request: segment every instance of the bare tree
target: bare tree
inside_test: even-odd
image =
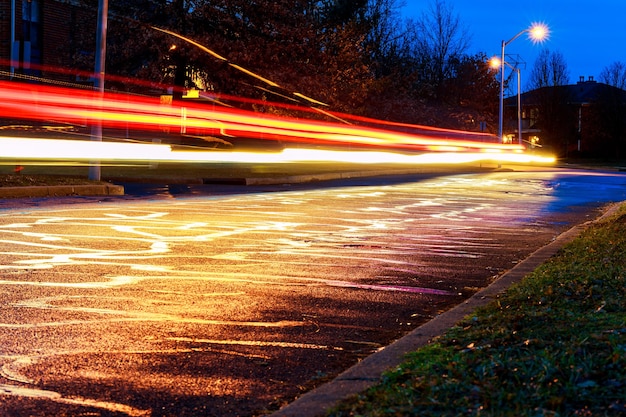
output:
[[[626,154],[626,91],[626,64],[622,62],[617,61],[606,67],[602,70],[599,77],[600,81],[611,86],[607,88],[603,88],[596,107],[595,117],[598,122],[598,128],[594,130],[595,141],[599,144],[598,149],[603,151],[605,156],[618,159]]]
[[[367,14],[367,28],[368,34],[366,39],[369,57],[374,64],[377,76],[387,73],[391,67],[398,65],[400,61],[407,58],[408,52],[407,43],[407,33],[405,23],[401,18],[400,9],[404,3],[393,0],[369,0]]]
[[[428,8],[414,24],[415,36],[415,49],[414,53],[421,68],[422,80],[433,88],[432,94],[434,99],[441,98],[445,81],[454,77],[454,64],[464,55],[469,46],[470,37],[467,28],[462,22],[458,14],[454,12],[453,6],[444,0],[432,0]]]
[[[626,89],[626,64],[620,61],[616,61],[602,70],[599,77],[599,80],[604,83],[621,89]]]
[[[536,60],[533,68],[531,72],[528,85],[530,89],[536,89],[544,87],[548,87],[565,85],[569,83],[569,73],[566,62],[561,52],[551,52],[547,49],[543,49]]]
[[[530,90],[535,90],[533,94],[536,98],[540,110],[537,117],[536,125],[542,132],[542,140],[543,144],[567,156],[568,141],[573,134],[571,130],[573,126],[567,104],[570,100],[568,89],[563,87],[569,83],[569,76],[566,63],[562,54],[558,52],[551,52],[547,49],[543,49],[536,60],[531,72],[528,84]]]

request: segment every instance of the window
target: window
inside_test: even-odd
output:
[[[41,0],[24,0],[22,3],[22,9],[23,49],[23,53],[22,58],[25,68],[29,68],[31,64],[36,64],[35,69],[28,72],[33,75],[40,75],[40,71],[39,66],[42,62],[42,38],[41,15]]]

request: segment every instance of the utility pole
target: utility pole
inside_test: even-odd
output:
[[[102,98],[104,91],[106,51],[106,42],[108,11],[108,0],[99,0],[96,40],[95,66],[94,69],[94,90],[98,92],[97,97],[99,103]],[[89,179],[99,181],[101,178],[101,172],[100,161],[92,161],[89,168]],[[98,120],[92,125],[91,136],[91,140],[101,142],[102,140],[102,121]]]

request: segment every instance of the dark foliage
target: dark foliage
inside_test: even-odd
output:
[[[117,0],[110,2],[107,47],[107,88],[137,93],[162,94],[171,85],[179,95],[184,89],[196,88],[222,94],[309,106],[318,104],[301,97],[306,96],[327,104],[326,109],[398,121],[476,130],[480,121],[488,121],[492,127],[497,101],[497,81],[480,56],[470,57],[458,50],[451,56],[437,56],[436,60],[446,59],[446,73],[438,78],[437,94],[432,94],[432,79],[424,76],[428,58],[417,45],[415,34],[408,30],[409,24],[400,18],[397,0]],[[72,62],[85,72],[93,67],[93,55],[83,53],[93,49],[95,35],[85,30],[85,35],[77,40]],[[90,12],[94,23],[98,0],[81,0],[81,10]],[[264,111],[279,111],[268,106]]]

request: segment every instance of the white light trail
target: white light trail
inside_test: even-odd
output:
[[[280,152],[244,152],[207,150],[199,151],[179,151],[166,144],[130,143],[123,143],[8,137],[1,137],[0,142],[0,159],[39,161],[49,160],[78,162],[97,160],[102,161],[173,162],[220,163],[283,163],[306,162],[344,162],[360,164],[460,164],[484,161],[519,163],[553,163],[555,158],[535,155],[519,152],[509,152],[498,149],[479,152],[435,152],[411,154],[382,151],[348,151],[294,148],[288,148]]]

